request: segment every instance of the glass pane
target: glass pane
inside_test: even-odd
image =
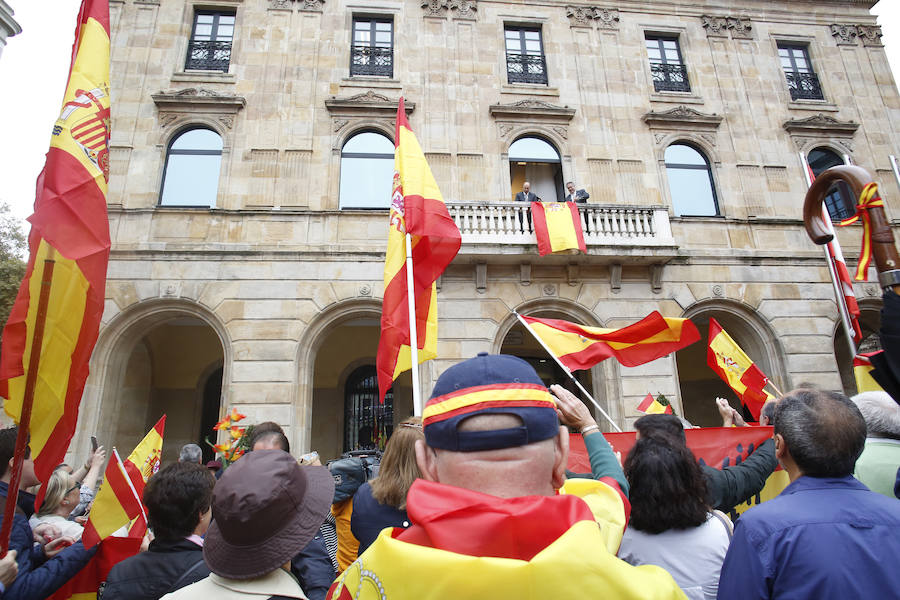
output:
[[[195,16],[198,24],[209,24],[213,23],[214,15],[210,14],[199,14]]]
[[[218,40],[229,39],[233,37],[233,31],[234,27],[231,25],[219,25],[216,36]]]
[[[673,144],[666,149],[665,156],[665,160],[666,164],[683,164],[703,166],[707,166],[707,163],[703,156],[696,150],[686,145],[680,144]]]
[[[177,206],[215,206],[221,161],[221,156],[169,155],[163,185],[163,192],[160,203],[164,205]]]
[[[537,31],[524,31],[524,38],[527,40],[540,40],[540,33]]]
[[[174,150],[216,150],[221,151],[223,147],[222,139],[216,132],[206,129],[193,129],[180,135],[170,147]]]
[[[390,207],[394,168],[394,159],[352,158],[341,158],[340,197],[340,208],[371,208],[386,209]]]
[[[235,21],[235,15],[221,15],[219,21],[220,25],[234,25]]]
[[[534,160],[539,161],[543,160],[560,161],[559,153],[547,142],[538,138],[528,137],[517,139],[509,148],[509,160]]]
[[[680,169],[667,167],[667,172],[674,213],[677,216],[685,215],[694,216],[713,216],[717,214],[708,171],[693,169]]]
[[[393,156],[395,148],[393,143],[386,136],[372,132],[364,132],[353,137],[345,143],[341,152],[348,153],[383,154],[389,154]]]
[[[202,40],[208,40],[211,34],[212,30],[212,26],[205,24],[198,24],[195,30],[195,39]]]
[[[388,22],[377,22],[376,25],[376,30],[379,31],[385,31],[390,32],[392,29],[392,23]]]

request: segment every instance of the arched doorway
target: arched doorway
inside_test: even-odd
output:
[[[512,143],[508,151],[510,169],[511,191],[511,200],[517,193],[522,191],[524,182],[528,181],[531,185],[530,191],[535,194],[544,202],[552,202],[564,200],[565,196],[563,185],[562,166],[559,151],[551,144],[542,138],[535,136],[522,136]]]
[[[737,306],[712,305],[689,310],[687,315],[697,327],[701,337],[700,341],[676,352],[676,362],[684,417],[695,426],[721,426],[722,422],[714,401],[716,397],[727,398],[733,407],[741,406],[738,396],[707,364],[707,357],[710,317],[715,318],[722,327],[765,374],[784,391],[779,345],[773,333],[757,318],[745,308]],[[745,418],[751,418],[745,410]]]
[[[170,310],[147,315],[136,319],[121,331],[113,344],[108,364],[96,432],[99,442],[108,447],[116,446],[126,456],[163,414],[167,416],[163,448],[163,461],[175,461],[183,444],[196,443],[204,449],[204,459],[209,460],[213,456],[204,439],[216,440],[212,426],[220,419],[224,356],[224,345],[217,331],[206,321],[187,311]]]
[[[393,428],[413,412],[410,372],[404,373],[396,380],[388,402],[381,406],[378,399],[375,363],[380,333],[380,309],[373,306],[371,310],[334,309],[335,315],[322,317],[328,319],[317,339],[313,341],[312,399],[310,449],[318,451],[323,461],[338,457],[343,451],[383,445]]]
[[[861,354],[875,352],[882,349],[879,333],[881,325],[880,299],[872,302],[861,301],[859,322],[863,340],[858,345],[857,353]],[[853,361],[844,331],[842,323],[839,321],[833,337],[835,359],[840,375],[843,392],[848,396],[854,396],[857,392],[856,382],[853,370]]]

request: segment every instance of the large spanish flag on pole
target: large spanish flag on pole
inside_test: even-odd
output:
[[[133,521],[129,533],[129,537],[143,537],[147,527],[146,515],[142,502],[143,490],[147,479],[159,470],[165,422],[165,414],[146,435],[125,461],[121,460],[115,449],[106,469],[103,482],[96,496],[82,537],[85,547],[89,548]]]
[[[641,365],[681,349],[699,340],[700,335],[696,327],[689,319],[677,318],[663,318],[659,312],[655,311],[643,319],[631,325],[617,329],[589,327],[558,319],[546,319],[524,316],[522,318],[555,356],[570,370],[587,369],[608,358],[615,357],[623,366],[630,367]]]
[[[552,253],[577,250],[587,252],[577,206],[574,202],[568,202],[531,202],[531,209],[539,253],[542,256]]]
[[[106,208],[110,106],[109,72],[110,50],[108,0],[84,0],[79,14],[68,81],[60,114],[53,128],[45,166],[38,178],[34,214],[28,219],[32,226],[29,237],[30,255],[25,276],[5,328],[0,355],[0,396],[6,399],[5,411],[29,433],[37,477],[46,482],[53,469],[62,461],[75,428],[90,356],[97,338],[103,307],[110,240]],[[34,415],[30,418],[32,398]]]
[[[395,170],[391,203],[389,232],[384,274],[384,291],[380,338],[376,362],[381,402],[398,375],[412,367],[411,337],[410,330],[414,326],[419,363],[437,356],[437,306],[435,282],[457,254],[461,244],[461,234],[449,213],[420,146],[407,120],[404,101],[401,96],[396,119],[395,146]],[[408,255],[413,266],[412,291],[408,289]],[[410,303],[414,304],[415,321],[410,320]]]
[[[763,389],[770,381],[746,354],[727,333],[714,318],[710,318],[708,355],[707,357],[708,365],[735,391],[757,420],[764,402],[774,397]]]

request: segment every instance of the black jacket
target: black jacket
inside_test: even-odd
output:
[[[102,600],[157,600],[166,594],[207,577],[211,573],[202,558],[202,547],[187,539],[175,541],[154,540],[150,544],[148,551],[138,554],[115,565],[110,572],[102,593]]]
[[[777,466],[774,448],[774,440],[768,439],[738,465],[725,467],[720,470],[707,465],[703,465],[703,470],[707,485],[707,498],[709,505],[716,509],[726,512],[732,511],[733,507],[753,497],[763,488],[767,479]]]
[[[336,577],[322,534],[317,532],[315,536],[307,545],[291,562],[291,571],[298,580],[301,588],[310,600],[325,600],[326,595],[329,588]]]

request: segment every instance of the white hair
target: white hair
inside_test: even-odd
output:
[[[202,455],[202,449],[196,444],[190,443],[182,447],[179,457],[179,462],[194,463],[200,463]]]
[[[851,399],[857,406],[862,414],[866,423],[867,435],[874,437],[880,437],[900,439],[900,407],[887,392],[879,391],[870,391],[855,395]]]

